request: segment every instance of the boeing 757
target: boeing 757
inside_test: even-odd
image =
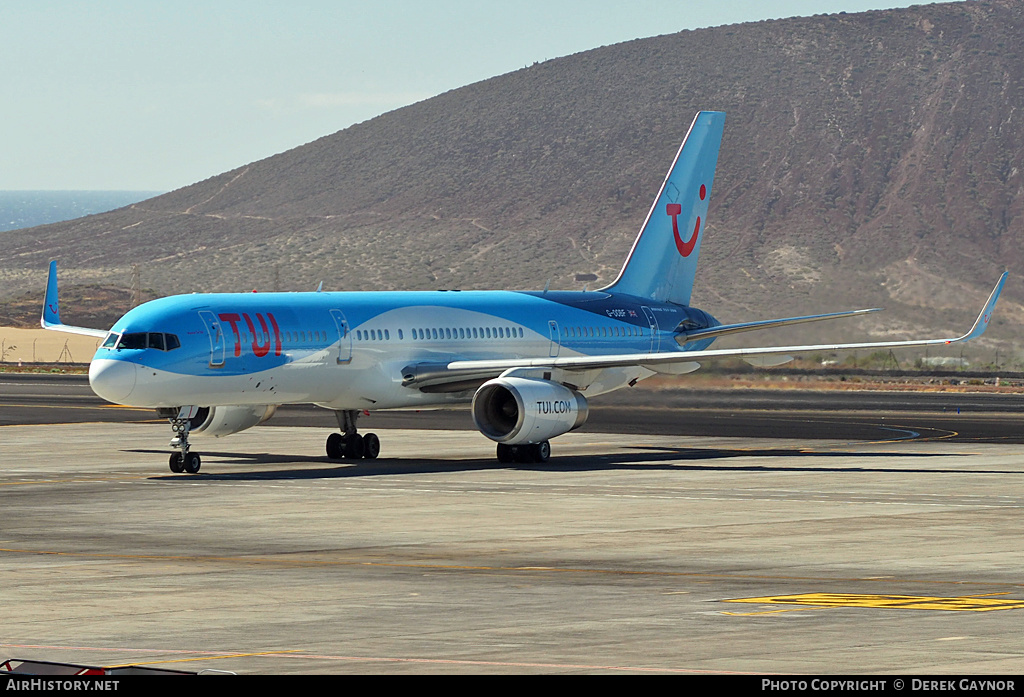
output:
[[[172,425],[170,467],[173,472],[199,472],[201,456],[192,450],[191,435],[225,437],[265,422],[283,404],[312,403],[336,413],[339,429],[326,439],[326,454],[333,460],[377,458],[381,447],[378,435],[357,431],[357,418],[366,411],[433,407],[471,402],[475,428],[494,442],[500,462],[547,462],[551,439],[580,427],[588,418],[588,400],[659,373],[681,375],[699,369],[700,361],[733,355],[761,365],[784,363],[792,354],[849,349],[875,349],[950,344],[977,338],[986,329],[1007,274],[1002,275],[970,331],[955,338],[711,350],[715,338],[746,331],[866,314],[875,308],[725,325],[690,303],[725,120],[722,112],[698,112],[615,281],[596,291],[533,291],[340,292],[188,294],[162,298],[134,307],[107,331],[64,325],[59,316],[56,262],[51,262],[41,322],[45,328],[103,338],[88,371],[94,393],[113,403],[154,409]]]

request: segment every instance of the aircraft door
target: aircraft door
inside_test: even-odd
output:
[[[209,366],[213,368],[223,367],[225,362],[225,338],[223,329],[220,321],[211,311],[199,311],[199,315],[205,325],[210,341],[210,357]]]
[[[352,356],[352,337],[348,322],[341,310],[331,308],[330,313],[335,322],[339,337],[339,347],[336,360],[337,364],[347,364],[351,362]]]
[[[550,319],[549,324],[550,348],[549,353],[549,357],[557,357],[560,350],[560,340],[558,323]]]
[[[648,321],[652,337],[650,352],[655,353],[659,352],[660,347],[659,326],[656,318],[652,310],[648,306],[643,306],[642,309]]]

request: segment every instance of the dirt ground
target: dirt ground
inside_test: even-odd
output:
[[[36,363],[88,363],[92,357],[102,340],[97,338],[40,329],[22,329],[6,327],[0,327],[0,362],[17,365],[20,360],[23,364]]]

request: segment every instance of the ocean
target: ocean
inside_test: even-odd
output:
[[[0,232],[63,221],[112,210],[156,196],[164,192],[138,191],[0,191]]]

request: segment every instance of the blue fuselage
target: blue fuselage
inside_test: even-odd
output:
[[[134,309],[118,320],[94,358],[90,378],[95,392],[112,402],[143,407],[172,407],[186,404],[211,405],[318,403],[333,409],[359,409],[409,407],[464,401],[468,396],[457,392],[426,392],[403,385],[403,370],[410,365],[440,365],[454,361],[683,351],[674,338],[682,331],[719,325],[709,314],[693,308],[603,292],[436,291],[432,292],[389,292],[192,294],[158,299]],[[640,367],[610,371],[605,380],[594,380],[593,395],[652,374]],[[686,350],[705,349],[712,339],[686,344]]]

